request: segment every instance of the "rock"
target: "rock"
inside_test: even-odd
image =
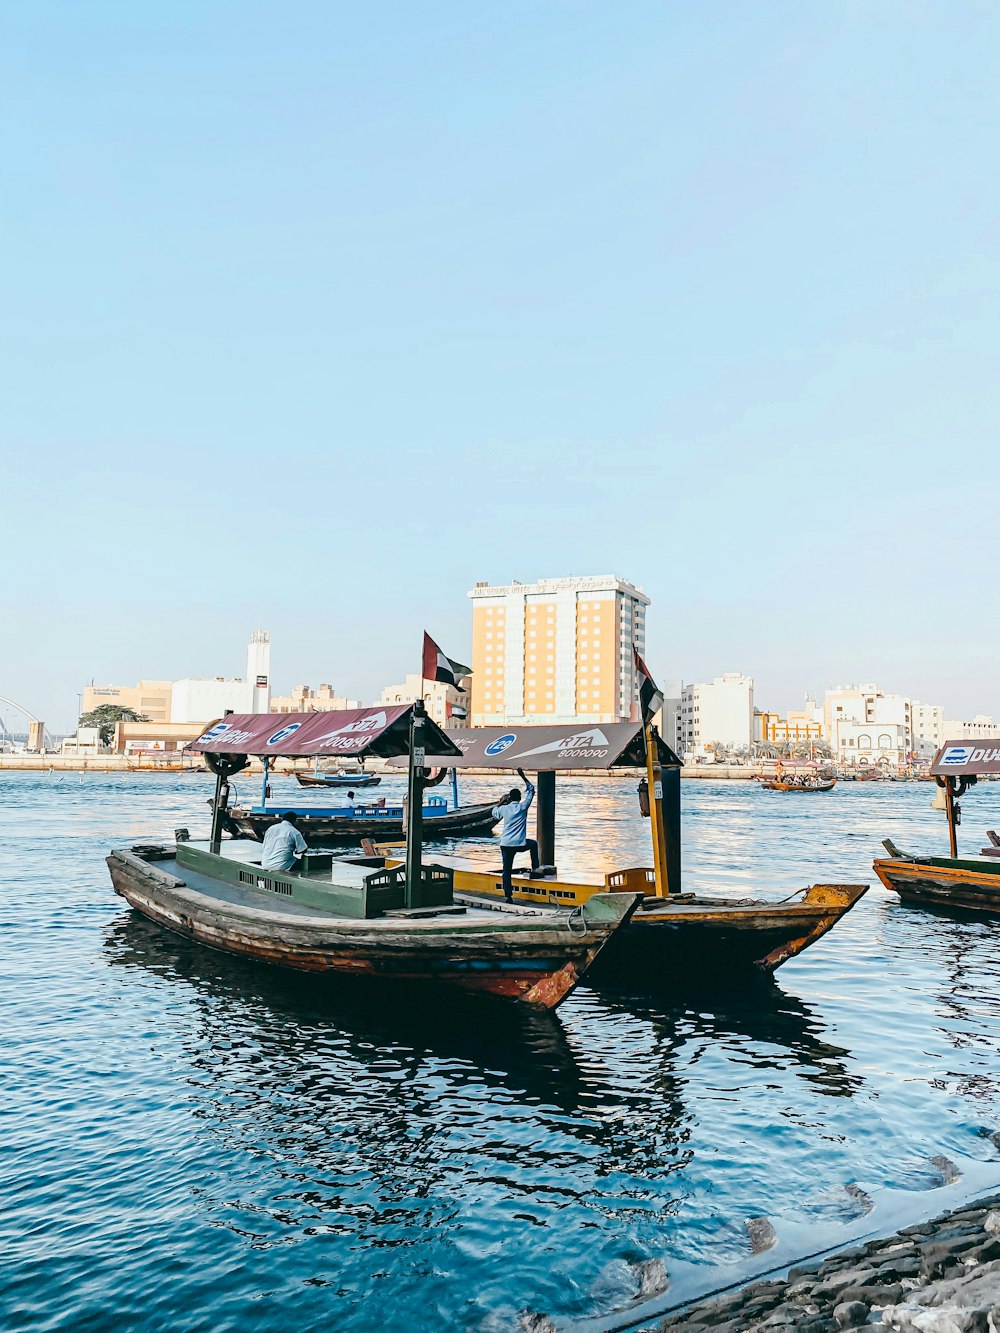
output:
[[[821,1266],[823,1261],[819,1258],[805,1260],[791,1267],[788,1272],[787,1279],[790,1283],[795,1283],[806,1277],[813,1277]]]
[[[975,1246],[978,1238],[974,1235],[966,1235],[945,1240],[937,1240],[930,1242],[921,1248],[920,1261],[920,1275],[933,1279],[941,1276],[946,1268],[959,1262],[964,1253]]]
[[[522,1311],[518,1319],[518,1327],[519,1333],[558,1333],[557,1327],[550,1317],[540,1312]]]
[[[986,1233],[992,1235],[1000,1234],[1000,1212],[991,1209],[986,1215],[983,1224],[983,1228]]]
[[[638,1281],[638,1295],[642,1298],[647,1298],[661,1293],[667,1290],[669,1286],[669,1275],[664,1261],[659,1258],[652,1258],[631,1265],[632,1270]]]
[[[745,1226],[750,1242],[752,1254],[756,1255],[765,1252],[770,1249],[777,1243],[778,1237],[772,1225],[766,1217],[755,1217],[746,1221]]]
[[[901,1284],[896,1283],[881,1285],[872,1284],[845,1288],[841,1294],[843,1302],[860,1301],[870,1306],[881,1306],[894,1305],[902,1299],[904,1293]]]
[[[990,1237],[982,1243],[967,1250],[962,1257],[963,1262],[981,1265],[1000,1259],[1000,1237]]]
[[[961,1178],[962,1173],[956,1165],[949,1159],[941,1154],[930,1157],[930,1161],[941,1173],[944,1184],[949,1184]]]
[[[869,1307],[863,1301],[848,1301],[837,1305],[834,1310],[834,1317],[839,1327],[844,1328],[860,1327],[868,1322]]]
[[[872,1211],[874,1204],[869,1195],[859,1186],[853,1183],[849,1183],[844,1187],[847,1194],[851,1196],[855,1201],[862,1216]]]
[[[921,1260],[914,1256],[900,1256],[882,1264],[876,1271],[876,1276],[880,1279],[890,1278],[894,1279],[906,1277],[916,1277],[921,1271]]]

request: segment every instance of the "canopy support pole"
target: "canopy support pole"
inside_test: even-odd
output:
[[[661,814],[666,851],[666,873],[668,892],[672,894],[680,894],[682,890],[681,845],[681,773],[679,768],[671,767],[662,771],[663,795]]]
[[[555,771],[537,772],[537,799],[535,829],[540,863],[544,866],[555,865]]]
[[[215,797],[213,802],[212,819],[210,838],[210,852],[217,855],[221,852],[221,809],[223,785],[227,781],[220,766],[216,773]]]
[[[666,857],[666,840],[664,834],[662,811],[663,799],[663,773],[658,757],[652,726],[647,722],[644,726],[644,734],[646,753],[647,783],[650,802],[651,828],[654,862],[655,892],[657,896],[666,897],[669,893]]]
[[[420,907],[421,889],[422,819],[425,754],[424,722],[426,713],[423,701],[418,699],[413,705],[410,721],[408,768],[405,879],[405,908]]]
[[[269,761],[269,756],[265,755],[262,762],[262,779],[261,802],[262,810],[266,810],[268,791]]]
[[[958,855],[957,844],[957,826],[955,802],[955,789],[953,785],[954,780],[950,777],[945,777],[944,782],[945,797],[950,849],[950,855],[952,859],[957,859]]]

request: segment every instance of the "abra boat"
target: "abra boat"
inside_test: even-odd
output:
[[[780,902],[753,899],[711,898],[682,892],[680,848],[680,760],[651,727],[638,722],[608,724],[572,733],[561,727],[486,728],[445,733],[463,751],[460,758],[432,760],[460,767],[533,770],[537,773],[536,830],[542,872],[512,876],[514,902],[529,905],[558,905],[571,912],[599,894],[642,892],[641,906],[595,962],[590,979],[625,977],[633,983],[696,980],[702,984],[742,968],[769,974],[820,939],[852,909],[868,889],[865,884],[815,884]],[[640,768],[646,766],[654,866],[609,870],[598,884],[561,879],[555,867],[555,770]],[[452,869],[457,890],[491,902],[503,897],[500,867],[468,857],[442,856],[437,859]],[[484,848],[483,857],[496,856]]]
[[[451,869],[421,862],[422,766],[412,762],[430,740],[449,754],[454,748],[417,703],[378,710],[350,710],[349,715],[282,715],[283,727],[274,733],[274,719],[259,715],[232,716],[208,729],[192,747],[203,752],[218,778],[211,839],[204,845],[181,838],[174,846],[138,845],[109,854],[108,863],[114,888],[134,909],[165,927],[221,951],[303,971],[451,985],[547,1008],[558,1006],[638,904],[641,894],[601,895],[570,920],[561,912],[484,904],[455,897]],[[405,863],[387,868],[381,858],[337,858],[331,853],[305,855],[303,873],[263,870],[254,844],[221,840],[221,819],[227,780],[266,745],[270,754],[359,753],[398,754],[404,746],[410,755],[408,782],[411,806]]]
[[[997,854],[998,849],[994,833],[989,834],[991,845],[982,850],[982,859],[959,857],[957,839],[961,816],[959,800],[980,778],[1000,774],[1000,747],[980,744],[974,741],[949,741],[937,752],[929,773],[941,788],[940,805],[947,817],[950,856],[941,858],[904,852],[889,838],[882,842],[890,856],[875,859],[873,867],[881,882],[905,901],[928,906],[991,914],[1000,913],[1000,865],[989,859]]]
[[[836,784],[836,779],[819,779],[800,782],[792,782],[782,779],[772,779],[758,778],[760,785],[765,790],[794,793],[812,793],[830,791]]]
[[[233,807],[227,811],[227,828],[238,836],[262,841],[267,829],[289,809],[297,814],[297,826],[310,846],[320,847],[338,843],[358,843],[365,838],[388,839],[401,836],[403,829],[403,806],[366,805],[335,807],[266,805],[259,807]],[[496,822],[492,805],[472,805],[451,809],[442,797],[429,797],[423,807],[423,835],[425,841],[490,834]]]
[[[381,783],[381,776],[372,774],[360,773],[325,772],[314,771],[313,773],[294,773],[298,785],[305,787],[330,787],[346,789],[358,789],[377,786]]]

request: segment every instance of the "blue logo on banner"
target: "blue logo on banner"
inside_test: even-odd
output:
[[[950,747],[942,757],[941,764],[963,764],[970,761],[974,747]]]
[[[216,739],[232,728],[230,723],[220,722],[211,727],[200,739],[203,744]]]
[[[516,734],[510,733],[499,738],[486,747],[485,754],[489,756],[496,756],[502,753],[516,741]]]
[[[294,733],[302,724],[298,722],[287,725],[268,738],[266,744],[270,746],[276,744]]]

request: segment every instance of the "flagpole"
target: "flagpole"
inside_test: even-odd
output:
[[[644,721],[644,734],[646,754],[647,784],[649,797],[656,896],[667,897],[669,893],[667,878],[667,860],[662,810],[663,790],[663,776],[650,721]]]

